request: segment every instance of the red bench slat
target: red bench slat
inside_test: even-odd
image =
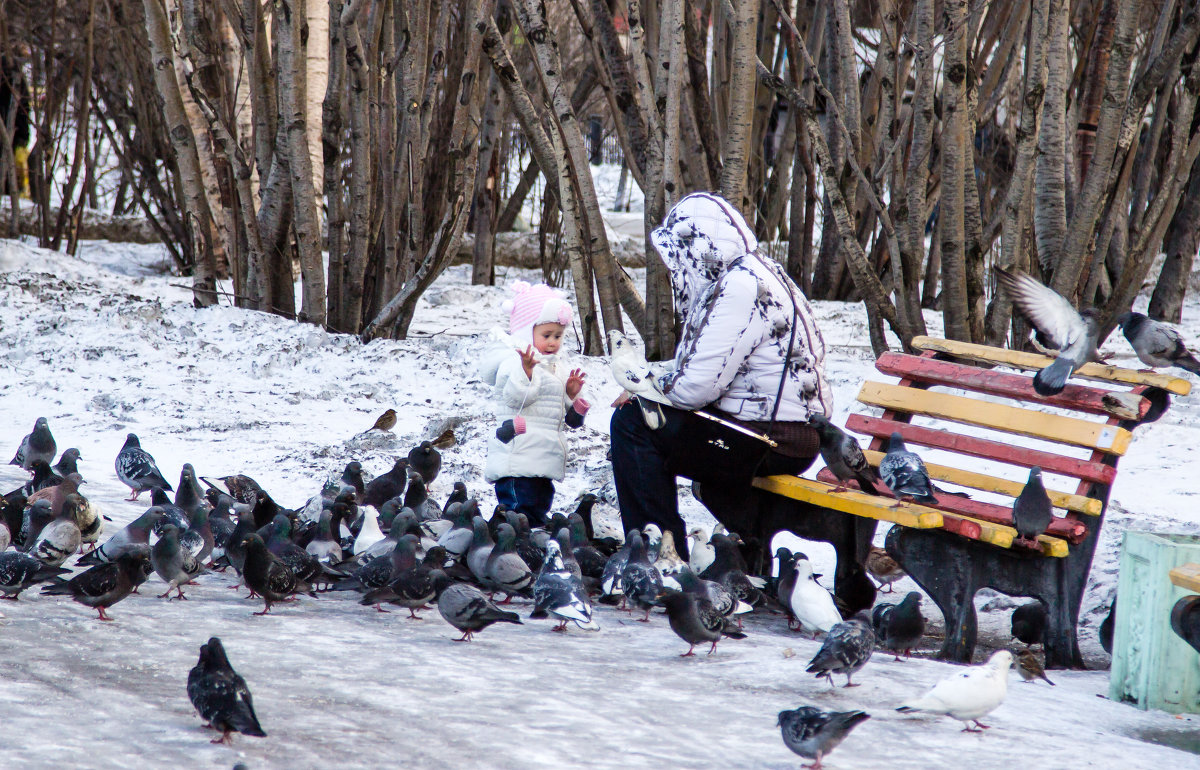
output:
[[[876,362],[876,368],[882,373],[910,380],[959,388],[971,391],[1108,416],[1112,413],[1103,403],[1104,397],[1114,395],[1111,391],[1069,383],[1061,393],[1053,396],[1041,396],[1032,388],[1032,378],[1014,374],[925,357],[890,352],[882,355]],[[1145,417],[1150,408],[1150,401],[1141,397],[1138,404],[1138,417]],[[1118,391],[1117,395],[1125,395],[1125,391]]]
[[[917,426],[902,422],[851,413],[847,420],[846,429],[861,434],[886,439],[893,432],[899,432],[907,442],[1029,468],[1039,466],[1046,472],[1070,476],[1095,483],[1111,484],[1116,476],[1116,468],[1099,462],[1092,462],[1041,451],[1008,445],[1000,442]]]

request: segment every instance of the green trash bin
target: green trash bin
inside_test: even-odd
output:
[[[1177,601],[1191,593],[1172,584],[1169,575],[1171,570],[1189,562],[1200,562],[1200,536],[1132,531],[1126,531],[1123,537],[1119,569],[1118,596],[1115,621],[1109,695],[1111,699],[1132,704],[1143,710],[1158,709],[1171,713],[1200,713],[1200,654],[1171,630],[1171,611]]]

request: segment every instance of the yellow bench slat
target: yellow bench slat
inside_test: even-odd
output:
[[[911,343],[915,349],[946,353],[971,360],[1002,364],[1029,370],[1039,370],[1049,365],[1054,359],[1045,355],[917,335]],[[1157,387],[1179,395],[1189,395],[1192,386],[1189,380],[1153,372],[1146,372],[1098,363],[1086,363],[1071,376],[1094,380],[1132,385],[1144,385]]]
[[[907,413],[919,414],[1021,435],[1100,450],[1122,456],[1130,445],[1132,437],[1128,430],[1104,424],[949,394],[867,381],[857,397],[861,403]]]
[[[1021,493],[1024,483],[942,465],[926,462],[926,468],[931,478],[950,483],[975,489],[1003,494],[1015,498]],[[1046,489],[1048,496],[1055,507],[1095,516],[1099,516],[1103,509],[1102,501],[1084,496]],[[877,467],[885,453],[868,450],[864,450],[867,461],[872,465]]]
[[[1170,570],[1169,575],[1171,583],[1177,586],[1193,592],[1200,593],[1200,564],[1192,563],[1188,563]]]
[[[943,517],[941,512],[921,505],[904,502],[895,508],[890,507],[896,502],[892,499],[872,496],[853,490],[834,494],[829,492],[833,487],[822,482],[789,475],[778,475],[753,479],[755,486],[770,492],[844,513],[891,522],[913,528],[927,529],[942,527]]]
[[[972,522],[979,526],[981,532],[979,540],[1004,548],[1011,548],[1017,536],[1016,530],[1009,526],[986,521],[968,516],[956,514],[947,514],[959,519]],[[1066,557],[1069,552],[1068,543],[1063,539],[1045,535],[1041,535],[1036,539],[1044,555],[1059,558]]]

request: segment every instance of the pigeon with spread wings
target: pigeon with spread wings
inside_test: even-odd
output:
[[[665,416],[659,404],[670,405],[670,401],[659,390],[654,373],[643,355],[624,334],[616,330],[609,330],[608,335],[611,350],[610,367],[615,380],[628,394],[641,397],[635,400],[641,409],[647,426],[654,430],[661,428],[665,423]]]

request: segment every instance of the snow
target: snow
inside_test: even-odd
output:
[[[985,722],[995,727],[983,735],[963,734],[952,719],[897,714],[893,709],[955,670],[930,658],[940,641],[927,636],[916,659],[901,663],[880,652],[856,678],[862,687],[832,689],[803,670],[820,643],[790,633],[781,617],[757,614],[747,619],[747,640],[724,640],[712,657],[678,658],[687,649],[657,613],[646,625],[608,607],[597,607],[600,633],[552,634],[549,621],[491,627],[467,645],[433,612],[420,622],[362,607],[347,593],[306,598],[254,618],[261,604],[231,590],[231,576],[203,575],[185,602],[158,600],[158,577],[112,610],[115,623],[99,623],[90,609],[28,590],[19,602],[3,602],[0,621],[0,765],[13,767],[87,766],[316,766],[397,764],[414,767],[796,767],[775,726],[776,712],[808,703],[828,709],[863,709],[872,714],[826,761],[831,768],[1027,767],[1200,767],[1196,716],[1179,718],[1108,701],[1106,671],[1051,671],[1056,687],[1023,683],[1012,673],[1009,697]],[[486,329],[501,324],[506,283],[539,277],[530,271],[500,270],[498,287],[471,287],[468,266],[454,267],[420,300],[409,341],[358,340],[229,306],[194,310],[186,279],[160,272],[168,261],[161,247],[84,243],[78,259],[11,240],[0,245],[0,449],[14,450],[37,416],[47,416],[60,448],[80,447],[86,494],[110,516],[109,534],[145,510],[114,477],[113,461],[128,432],[136,432],[172,482],[187,461],[206,477],[245,472],[287,506],[299,506],[352,458],[379,474],[416,442],[452,426],[460,443],[448,450],[431,494],[440,498],[461,478],[489,511],[495,497],[481,479],[487,436],[495,429],[487,389],[472,376]],[[1094,634],[1115,584],[1120,531],[1127,528],[1198,532],[1190,470],[1200,417],[1195,401],[1182,397],[1160,422],[1137,429],[1132,453],[1123,459],[1084,606],[1081,643],[1090,666],[1107,665]],[[234,748],[213,745],[187,700],[184,681],[204,640],[220,635],[236,668],[247,680],[268,739],[235,738]],[[608,403],[617,393],[604,360],[575,357],[589,375],[585,394],[594,404],[584,429],[569,435],[572,459],[555,504],[565,510],[582,491],[598,491],[615,520],[607,450]],[[863,379],[876,378],[861,306],[814,302],[829,347],[827,369],[842,424]],[[981,592],[981,652],[1006,644],[1012,599]],[[400,413],[394,436],[361,434],[389,405]],[[712,524],[704,510],[681,488],[681,508],[688,523]],[[832,548],[806,543],[819,573],[832,574]],[[1200,302],[1186,308],[1185,338],[1200,340]],[[1119,334],[1106,343],[1120,365],[1138,365]],[[27,478],[13,466],[0,466],[0,492]],[[925,601],[932,634],[941,634],[937,609]],[[895,586],[900,594],[915,587],[906,578]],[[930,334],[939,332],[938,316],[929,315]]]

